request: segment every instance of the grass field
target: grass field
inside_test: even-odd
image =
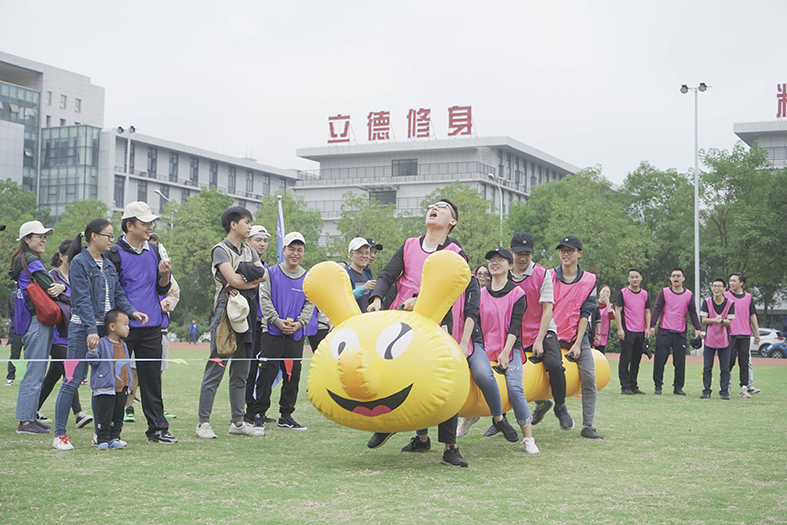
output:
[[[122,434],[130,448],[100,453],[89,445],[93,430],[69,428],[76,449],[70,453],[52,450],[52,436],[16,435],[13,416],[18,387],[0,387],[0,455],[4,469],[0,478],[0,523],[229,523],[541,523],[550,524],[635,523],[652,524],[787,523],[787,418],[784,413],[787,396],[787,367],[759,366],[756,370],[757,386],[763,390],[751,399],[701,400],[701,365],[687,364],[687,397],[652,395],[651,362],[643,363],[639,383],[649,396],[620,396],[614,362],[612,382],[600,392],[595,425],[605,438],[604,442],[579,438],[580,398],[570,398],[567,406],[579,424],[573,431],[562,431],[552,414],[533,430],[541,455],[527,456],[519,446],[498,438],[482,438],[489,420],[479,422],[458,444],[471,467],[463,469],[439,465],[442,448],[432,430],[433,450],[422,454],[400,454],[410,435],[398,434],[379,450],[366,449],[367,433],[341,427],[321,417],[307,400],[304,374],[296,420],[309,427],[304,433],[271,428],[263,439],[228,435],[229,411],[226,377],[218,394],[211,422],[220,439],[207,441],[195,437],[196,414],[203,363],[190,361],[188,366],[173,364],[164,376],[165,407],[179,417],[171,422],[171,431],[181,442],[173,446],[146,444],[141,409],[135,423],[127,423]],[[207,352],[172,349],[170,358],[206,358]],[[54,416],[54,393],[42,412]],[[80,389],[85,405],[90,392],[86,387]],[[672,367],[668,364],[666,384],[672,381]],[[8,358],[8,348],[1,348],[0,357]]]

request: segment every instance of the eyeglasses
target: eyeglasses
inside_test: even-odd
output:
[[[370,255],[370,251],[354,251],[353,254],[361,256],[368,256]]]
[[[565,248],[561,248],[559,251],[561,255],[573,255],[577,250],[575,249]]]
[[[108,238],[110,242],[113,241],[114,241],[115,237],[113,234],[95,233],[98,235],[104,236]]]
[[[452,207],[447,203],[443,202],[439,202],[428,206],[427,208],[430,212],[433,209],[437,208],[442,209],[449,208],[450,211],[453,219],[454,217],[455,219],[454,214]]]
[[[671,274],[670,278],[680,278],[684,276],[681,274]]]

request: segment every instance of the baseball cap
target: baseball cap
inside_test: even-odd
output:
[[[500,247],[493,250],[488,251],[485,256],[485,259],[489,260],[492,257],[497,254],[503,257],[511,263],[513,263],[513,257],[510,251],[504,248]]]
[[[352,252],[357,250],[364,246],[371,246],[367,239],[358,237],[351,240],[349,244],[349,251]]]
[[[148,204],[142,201],[136,201],[130,203],[125,207],[122,219],[135,218],[143,222],[151,222],[160,218],[154,214],[153,214]]]
[[[511,249],[515,253],[527,252],[532,253],[534,252],[534,242],[532,238],[529,234],[525,233],[516,233],[512,238],[510,245]]]
[[[375,248],[379,251],[383,251],[383,245],[380,244],[375,242],[374,239],[370,238],[366,238],[366,240],[371,248]]]
[[[284,237],[283,242],[283,247],[287,247],[294,242],[298,241],[305,245],[305,241],[303,235],[298,232],[291,232]]]
[[[244,333],[248,331],[249,327],[247,318],[250,311],[248,302],[241,294],[237,294],[229,299],[226,309],[227,313],[227,317],[233,329],[236,333]]]
[[[558,249],[562,246],[579,250],[582,250],[582,243],[578,237],[574,236],[566,236],[561,240],[556,249]]]
[[[48,235],[55,231],[51,228],[45,228],[40,221],[31,221],[25,223],[21,225],[19,232],[19,237],[15,240],[20,241],[25,237],[32,234],[43,235]]]
[[[260,225],[253,225],[251,229],[251,231],[248,237],[252,237],[256,235],[262,234],[267,236],[270,237],[269,233],[265,227]]]

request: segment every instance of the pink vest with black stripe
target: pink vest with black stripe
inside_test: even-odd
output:
[[[541,319],[543,308],[540,303],[541,288],[548,271],[545,267],[535,264],[532,274],[520,282],[515,283],[524,293],[526,298],[527,306],[522,322],[521,335],[521,343],[523,349],[533,345],[537,337],[541,324]]]
[[[721,324],[708,324],[705,340],[705,346],[712,348],[725,348],[730,345],[729,332],[729,328]],[[714,305],[712,298],[705,298],[709,318],[715,318],[717,314]],[[727,299],[725,306],[721,314],[722,319],[726,319],[730,308],[733,303],[731,300]]]
[[[564,283],[556,278],[556,273],[553,268],[550,272],[553,281],[554,293],[554,304],[553,317],[558,329],[558,339],[563,342],[574,343],[579,335],[577,331],[580,318],[580,308],[596,286],[596,275],[587,271],[583,271],[582,277],[576,282],[569,284]]]
[[[515,287],[503,297],[499,298],[493,297],[485,286],[480,293],[480,299],[479,318],[484,340],[484,345],[489,361],[496,361],[505,344],[510,327],[512,313],[515,302],[525,295],[521,288]]]

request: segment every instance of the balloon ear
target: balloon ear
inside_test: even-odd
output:
[[[319,310],[325,313],[334,325],[338,325],[353,316],[362,314],[354,298],[349,277],[346,271],[334,262],[323,262],[314,266],[306,275],[303,285],[305,294]]]
[[[414,311],[433,320],[439,324],[453,304],[466,288],[470,280],[471,272],[466,262],[459,254],[446,250],[441,250],[430,255],[425,262],[422,275],[421,287]]]

